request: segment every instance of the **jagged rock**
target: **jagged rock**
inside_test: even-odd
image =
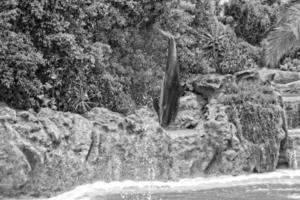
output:
[[[206,133],[206,143],[215,148],[213,158],[205,170],[205,172],[210,174],[215,173],[240,173],[244,170],[240,166],[241,162],[245,159],[241,157],[237,159],[240,153],[243,149],[241,138],[239,136],[235,125],[228,121],[228,117],[226,112],[227,106],[220,104],[214,99],[208,106],[207,118],[207,122],[203,125]]]
[[[184,96],[180,97],[179,101],[179,105],[178,112],[174,121],[170,124],[169,129],[191,129],[197,127],[198,124],[201,123],[201,119],[203,118],[204,112],[204,108],[207,102],[203,98],[202,96],[194,94],[194,93],[189,92],[184,95]]]
[[[294,98],[284,98],[284,103],[286,114],[287,120],[287,124],[289,129],[299,129],[300,127],[300,100],[298,100]]]
[[[291,96],[300,95],[300,81],[295,81],[293,82],[292,82],[284,84],[273,84],[276,89],[284,96]]]
[[[205,174],[205,171],[211,162],[214,156],[215,152],[215,148],[207,143],[208,142],[204,139],[199,130],[194,132],[194,134],[188,134],[178,133],[177,137],[173,136],[171,145],[170,149],[171,149],[172,164],[171,173],[171,177],[176,179],[177,178],[182,178],[193,177]],[[170,135],[175,133],[171,132]]]
[[[260,70],[259,71],[259,75],[263,81],[270,80],[278,84],[284,84],[300,80],[300,73],[298,72],[285,71],[273,69],[269,69],[265,68]]]
[[[2,105],[1,107],[0,105],[1,110],[0,108],[0,120],[15,121],[16,119],[16,111],[7,107],[6,105]]]
[[[7,174],[0,181],[0,192],[5,195],[14,194],[18,192],[38,196],[42,194],[46,196],[55,192],[64,191],[80,184],[97,180],[111,181],[128,179],[143,180],[164,180],[198,176],[204,174],[237,174],[256,171],[261,172],[273,170],[278,159],[280,141],[284,137],[279,137],[282,124],[279,120],[276,127],[270,122],[274,130],[270,132],[264,131],[262,123],[267,122],[256,120],[251,126],[258,129],[257,133],[250,128],[244,123],[243,118],[232,122],[228,115],[228,106],[221,104],[213,95],[207,103],[202,97],[188,92],[181,100],[178,120],[174,122],[176,127],[195,128],[185,131],[179,130],[165,130],[160,127],[156,114],[147,108],[141,108],[133,114],[126,116],[101,108],[95,108],[83,115],[53,111],[49,109],[43,109],[38,113],[30,111],[21,111],[17,112],[5,106],[0,108],[0,112],[5,116],[0,122],[0,175]],[[258,143],[251,137],[258,137]],[[222,83],[214,88],[222,87]]]
[[[85,115],[90,119],[93,119],[98,128],[95,128],[93,132],[93,144],[90,150],[91,153],[87,159],[95,163],[101,169],[105,175],[104,180],[111,180],[134,179],[138,180],[159,179],[168,178],[170,161],[168,145],[170,144],[170,140],[163,129],[159,125],[155,117],[155,114],[144,108],[139,110],[134,114],[122,118],[121,115],[111,112],[105,109],[96,108]],[[155,173],[154,177],[148,172],[151,170]],[[104,152],[101,154],[97,153],[99,152]]]
[[[39,120],[34,112],[26,111],[22,111],[17,113],[17,122],[19,123],[12,124],[12,128],[22,137],[34,143],[38,143],[42,145],[43,146],[49,146],[53,143],[46,131],[43,127],[41,120]]]
[[[218,92],[221,88],[223,81],[227,78],[232,76],[227,76],[215,74],[209,74],[205,75],[198,75],[193,78],[192,78],[187,82],[187,86],[191,92],[201,95],[206,98],[209,99],[213,97],[211,96],[218,94]]]
[[[11,141],[3,140],[3,138],[0,142],[0,193],[3,194],[8,191],[13,190],[17,190],[27,182],[29,178],[29,173],[31,172],[31,168],[29,163],[26,157],[20,149]]]
[[[172,177],[192,177],[207,174],[239,174],[248,172],[263,172],[275,170],[277,166],[280,144],[285,136],[282,127],[282,122],[268,122],[275,126],[274,129],[266,130],[262,131],[264,126],[265,121],[250,121],[253,130],[258,130],[255,134],[251,132],[249,127],[249,133],[245,132],[247,130],[245,125],[246,121],[243,117],[238,121],[239,125],[243,128],[240,133],[236,127],[237,125],[229,121],[227,111],[229,107],[219,103],[214,99],[207,105],[206,120],[201,129],[196,129],[192,132],[181,133],[180,131],[167,131],[171,138],[171,153],[173,160],[171,172]],[[256,138],[252,138],[251,134],[254,134]]]
[[[76,154],[80,156],[82,160],[85,160],[90,148],[91,143],[93,142],[92,139],[92,135],[93,123],[79,115],[73,115],[73,123],[70,136],[68,139],[69,146]]]
[[[205,174],[238,174],[255,171],[258,172],[271,171],[276,168],[277,161],[276,159],[279,155],[280,140],[274,142],[269,145],[254,141],[247,137],[247,134],[244,135],[238,132],[235,125],[229,121],[227,113],[227,106],[221,104],[214,100],[207,106],[208,110],[205,122],[202,129],[196,129],[192,132],[183,133],[179,131],[167,131],[171,138],[171,156],[173,160],[172,165],[171,172],[172,178],[185,177],[193,177]],[[269,154],[270,152],[275,153],[275,159],[270,155]],[[266,133],[263,137],[267,138],[269,137]],[[274,149],[272,149],[272,145],[276,145]],[[278,134],[275,130],[274,135]]]
[[[274,107],[274,110],[265,109],[258,105],[248,103],[249,108],[244,108],[252,110],[250,113],[248,111],[244,113],[244,109],[240,110],[238,114],[238,120],[231,119],[235,124],[229,122],[226,115],[227,109],[222,104],[210,105],[209,121],[204,126],[207,134],[209,133],[208,137],[216,147],[217,151],[215,155],[214,162],[209,165],[211,166],[207,169],[209,173],[227,173],[258,172],[260,173],[268,171],[272,171],[276,169],[278,161],[281,142],[285,137],[285,134],[282,125],[282,121],[280,115],[281,109]],[[257,115],[263,117],[260,121],[256,120],[254,116],[250,115]],[[268,117],[270,112],[274,116],[264,119],[263,116]],[[264,121],[267,120],[273,120],[275,116],[279,121]],[[269,124],[270,128],[264,128],[267,123]],[[241,130],[235,128],[239,126],[242,127]]]
[[[289,161],[295,159],[295,167],[296,165],[299,169],[300,163],[300,129],[293,129],[289,130],[289,139],[291,139],[287,141],[287,146],[286,144],[287,149],[289,148],[289,150],[288,152],[290,153],[284,153],[282,157],[285,158],[282,160],[286,163],[284,164],[289,164],[291,163],[287,161]],[[290,148],[289,147],[291,147],[294,146],[294,148]],[[292,158],[290,159],[285,159],[287,158]],[[283,149],[284,151],[284,148]]]
[[[237,83],[244,81],[259,81],[260,79],[259,73],[257,69],[247,69],[249,70],[245,70],[235,73],[234,75]]]
[[[105,108],[93,108],[92,110],[85,114],[84,113],[84,117],[88,119],[99,123],[100,124],[109,124],[111,127],[114,126],[116,130],[118,128],[118,124],[115,122],[121,121],[123,117],[122,115],[118,113],[112,112]]]
[[[58,145],[62,143],[80,156],[82,160],[84,160],[89,151],[90,145],[92,142],[92,132],[93,124],[87,119],[77,114],[66,113],[60,112],[55,112],[47,108],[43,108],[37,115],[45,131],[49,137],[51,141],[54,146]]]
[[[245,102],[241,102],[246,109],[253,109],[253,113],[247,113],[244,109],[236,110],[235,117],[228,118],[228,111],[233,112],[232,107],[223,105],[219,100],[224,97],[223,90],[227,83],[233,83],[237,86],[243,82],[250,84],[255,81],[263,85],[266,81],[261,78],[258,69],[247,70],[234,74],[234,76],[211,75],[199,75],[194,78],[187,84],[189,89],[203,98],[207,99],[201,106],[197,105],[196,94],[189,94],[194,103],[191,110],[196,110],[201,116],[197,118],[198,122],[198,126],[194,129],[194,134],[182,134],[170,131],[169,135],[173,134],[178,135],[175,140],[172,140],[172,157],[174,157],[176,162],[173,166],[177,169],[175,174],[183,173],[182,168],[186,170],[185,175],[191,175],[206,173],[227,173],[262,172],[271,171],[276,169],[280,152],[281,143],[287,136],[282,117],[283,110],[279,105],[263,106],[258,103]],[[182,117],[182,113],[187,112],[191,117],[194,113],[190,111],[182,106],[175,121],[178,129]],[[183,156],[195,151],[198,152],[197,156],[192,156],[187,159]],[[186,148],[192,144],[196,144],[195,146],[202,146],[195,150],[193,149]],[[253,115],[253,120],[247,118],[247,115]],[[274,90],[270,95],[278,95]],[[197,110],[197,107],[202,108],[206,108],[203,110]],[[207,157],[201,156],[203,151]],[[197,170],[190,166],[198,166]],[[256,119],[257,115],[263,118]],[[186,118],[183,122],[189,121]],[[183,152],[176,154],[177,151]],[[188,126],[180,126],[186,128]],[[265,126],[270,124],[270,127]]]
[[[34,170],[37,165],[44,163],[43,155],[42,152],[25,140],[23,138],[14,128],[16,121],[16,112],[8,107],[0,107],[0,112],[2,115],[0,129],[0,194],[5,194],[18,189],[26,184],[30,177],[30,173]]]
[[[284,140],[286,140],[283,144],[280,149],[280,154],[277,166],[277,168],[280,168],[281,166],[286,167],[293,169],[297,169],[298,165],[297,161],[296,152],[298,149],[295,145],[297,141],[296,139],[289,136]]]
[[[160,127],[155,113],[147,109],[143,108],[128,116],[121,115],[102,108],[95,108],[83,116],[75,114],[53,111],[49,109],[43,109],[38,113],[27,111],[16,112],[8,107],[0,107],[0,113],[4,113],[0,125],[0,141],[2,141],[0,149],[0,174],[5,179],[0,179],[1,194],[9,195],[18,192],[34,195],[46,194],[68,189],[76,185],[84,183],[89,180],[114,180],[135,179],[139,180],[168,179],[170,175],[171,160],[169,149],[170,139],[164,130]]]

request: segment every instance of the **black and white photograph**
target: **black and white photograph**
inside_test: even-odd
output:
[[[300,0],[0,0],[0,200],[300,200]]]

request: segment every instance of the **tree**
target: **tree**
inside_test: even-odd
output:
[[[5,101],[15,108],[24,109],[32,108],[37,109],[43,106],[47,106],[57,110],[70,111],[82,113],[95,106],[101,106],[106,107],[114,111],[125,112],[135,104],[145,104],[152,71],[157,71],[159,64],[154,61],[150,52],[143,52],[145,47],[150,41],[147,36],[149,29],[166,11],[168,1],[160,0],[109,0],[97,1],[75,0],[70,1],[60,0],[2,0],[0,7],[0,101]]]
[[[225,13],[224,11],[225,16],[234,18],[234,23],[233,27],[238,37],[242,38],[248,42],[253,45],[260,45],[261,40],[266,37],[268,33],[276,22],[276,16],[278,8],[278,4],[274,4],[270,6],[265,4],[262,4],[261,0],[231,0],[225,4]]]
[[[276,67],[279,63],[282,58],[286,55],[292,51],[298,50],[300,46],[300,3],[296,3],[289,6],[281,13],[280,19],[277,26],[268,36],[266,40],[265,49],[266,57],[265,57],[267,66]]]

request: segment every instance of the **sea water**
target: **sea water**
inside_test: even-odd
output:
[[[280,200],[291,200],[300,199],[300,170],[281,170],[269,173],[234,176],[223,176],[189,179],[185,179],[178,181],[170,181],[166,182],[154,181],[144,181],[140,182],[134,181],[112,182],[108,183],[104,182],[98,182],[77,187],[72,191],[60,195],[56,197],[51,198],[51,200],[197,200]]]

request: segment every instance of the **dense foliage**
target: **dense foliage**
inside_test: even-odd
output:
[[[104,106],[116,111],[126,112],[129,106],[134,104],[134,100],[142,101],[143,96],[139,92],[144,90],[152,75],[147,73],[156,68],[151,66],[154,61],[150,56],[146,57],[143,51],[146,35],[140,36],[138,32],[146,32],[147,28],[159,17],[166,12],[166,1],[159,0],[153,1],[144,0],[102,1],[98,2],[81,0],[64,1],[60,0],[55,1],[49,0],[4,0],[0,8],[0,22],[1,26],[0,47],[0,64],[1,68],[0,99],[7,102],[18,108],[38,108],[42,106],[49,106],[54,109],[82,112],[94,106]],[[134,97],[130,91],[134,90]]]
[[[261,48],[252,45],[258,45],[272,27],[276,19],[279,4],[275,1],[264,1],[230,0],[223,10],[220,1],[200,0],[196,1],[190,0],[105,0],[101,1],[77,0],[2,0],[0,7],[0,101],[8,102],[13,107],[22,109],[46,107],[63,111],[84,112],[95,106],[102,106],[121,113],[128,113],[138,106],[147,105],[151,106],[153,97],[159,94],[160,87],[166,60],[167,41],[155,33],[152,28],[155,24],[175,35],[178,49],[178,57],[183,84],[192,74],[211,73],[232,74],[241,70],[261,65]]]
[[[277,18],[277,14],[279,9],[279,6],[276,1],[266,1],[262,2],[261,0],[232,0],[227,4],[225,6],[225,16],[229,16],[233,18],[234,22],[234,29],[237,35],[238,36],[244,39],[248,42],[254,45],[259,45],[260,43],[267,35],[276,22]]]

